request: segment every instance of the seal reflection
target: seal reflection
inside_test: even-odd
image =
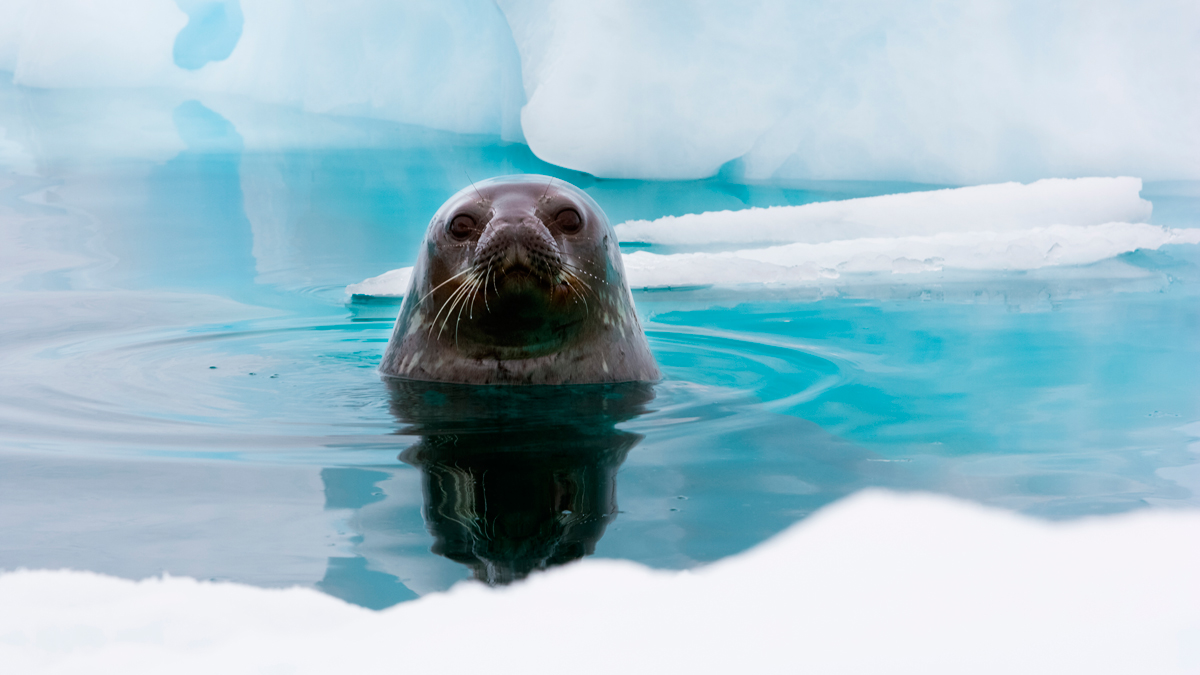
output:
[[[422,440],[399,455],[401,460],[421,470],[424,499],[422,516],[435,541],[431,551],[467,566],[475,578],[491,585],[506,584],[540,570],[589,556],[617,512],[615,475],[627,454],[643,437],[615,426],[644,412],[655,393],[648,383],[566,386],[476,386],[389,379],[391,410],[404,427],[397,433],[420,436]]]

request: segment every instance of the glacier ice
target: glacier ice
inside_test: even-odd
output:
[[[361,116],[526,142],[542,160],[602,177],[665,179],[707,177],[721,171],[748,181],[768,179],[863,179],[965,184],[1083,175],[1139,175],[1148,179],[1200,179],[1200,68],[1200,4],[1186,0],[1106,0],[939,2],[728,0],[581,3],[562,0],[364,0],[332,4],[315,0],[7,0],[0,8],[0,70],[11,70],[16,84],[32,87],[137,87],[189,92],[224,115],[218,97],[233,95],[320,113]],[[244,18],[236,37],[236,13]]]
[[[0,11],[0,25],[7,25],[7,35],[0,30],[0,68],[12,70],[14,83],[43,88],[75,88],[171,86],[184,72],[174,63],[172,52],[176,36],[186,25],[188,16],[173,3],[160,0],[115,0],[111,2],[94,2],[87,0],[16,0]]]
[[[173,53],[174,62],[181,68],[195,70],[210,62],[221,61],[229,57],[241,36],[244,20],[238,0],[176,0],[177,5],[189,15],[189,22],[178,34],[174,42]]]
[[[412,672],[545,671],[569,662],[575,671],[589,673],[725,672],[896,672],[896,665],[922,673],[1188,673],[1200,666],[1198,625],[1200,514],[1160,509],[1104,519],[1052,524],[943,497],[867,491],[838,502],[745,553],[688,572],[658,572],[627,561],[591,559],[542,574],[504,590],[468,583],[375,613],[305,588],[268,589],[174,577],[133,582],[86,572],[21,571],[0,575],[0,660],[19,673],[297,672],[366,671],[398,658]],[[472,650],[462,651],[463,635],[470,635]]]
[[[163,87],[199,93],[239,95],[262,102],[295,106],[307,111],[376,118],[466,133],[486,133],[520,141],[519,110],[523,103],[517,51],[502,14],[490,0],[450,0],[398,3],[381,0],[332,4],[316,0],[242,0],[224,5],[241,9],[242,31],[228,57],[192,68],[209,47],[215,56],[221,46],[202,45],[205,35],[188,36],[189,15],[172,0],[113,0],[101,3],[84,0],[14,0],[0,10],[0,70],[12,70],[15,84],[40,88],[103,87]],[[183,50],[184,68],[176,60],[179,39],[200,41]],[[185,2],[183,6],[200,14],[205,3]]]
[[[996,0],[966,3],[820,0],[798,4],[781,0],[575,3],[564,0],[500,0],[521,52],[526,98],[521,124],[531,148],[547,161],[602,176],[637,178],[692,178],[710,175],[732,160],[748,180],[776,177],[894,179],[963,184],[1051,176],[1196,174],[1200,167],[1200,123],[1192,112],[1200,101],[1200,45],[1194,38],[1200,19],[1200,5],[1176,0],[1035,3],[1027,0]]]

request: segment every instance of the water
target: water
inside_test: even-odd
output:
[[[347,305],[344,285],[411,263],[430,214],[470,178],[521,172],[550,173],[588,189],[616,222],[686,212],[806,202],[938,187],[879,183],[737,184],[720,179],[681,183],[602,181],[540,163],[525,147],[419,129],[257,108],[239,126],[200,103],[161,94],[43,92],[0,87],[0,429],[0,569],[69,567],[137,578],[161,572],[274,586],[305,584],[368,607],[385,607],[473,576],[495,584],[587,555],[625,558],[664,568],[685,568],[743,551],[845,494],[871,486],[939,492],[1053,519],[1200,503],[1200,340],[1200,253],[1192,246],[1137,253],[1082,270],[869,279],[852,287],[751,293],[715,289],[637,294],[636,300],[666,379],[658,385],[516,392],[386,384],[375,371],[397,308],[384,304]],[[1147,185],[1157,223],[1200,226],[1195,183]]]

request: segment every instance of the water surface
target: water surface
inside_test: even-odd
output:
[[[472,577],[496,584],[587,555],[630,559],[663,568],[685,568],[745,550],[842,496],[867,487],[933,491],[1054,519],[1199,503],[1200,255],[1193,246],[1134,253],[1080,270],[867,278],[809,290],[640,292],[635,298],[666,379],[653,387],[594,388],[579,392],[505,392],[390,386],[375,373],[397,307],[347,304],[345,285],[411,263],[427,221],[443,200],[473,179],[523,171],[555,175],[587,190],[616,221],[692,212],[808,202],[940,187],[884,183],[739,184],[722,179],[676,183],[603,181],[541,163],[524,146],[405,127],[264,109],[241,127],[199,102],[152,95],[43,92],[0,87],[0,367],[0,569],[71,567],[137,578],[162,572],[272,586],[306,584],[371,608],[394,604]],[[1148,184],[1159,224],[1200,227],[1195,183]],[[264,129],[283,130],[321,143],[267,143]]]

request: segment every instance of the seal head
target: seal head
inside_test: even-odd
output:
[[[613,230],[601,208],[585,192],[548,176],[522,175],[489,179],[460,191],[445,203],[431,220],[401,311],[379,370],[385,375],[416,380],[481,384],[579,384],[658,380],[660,375],[637,317]]]

